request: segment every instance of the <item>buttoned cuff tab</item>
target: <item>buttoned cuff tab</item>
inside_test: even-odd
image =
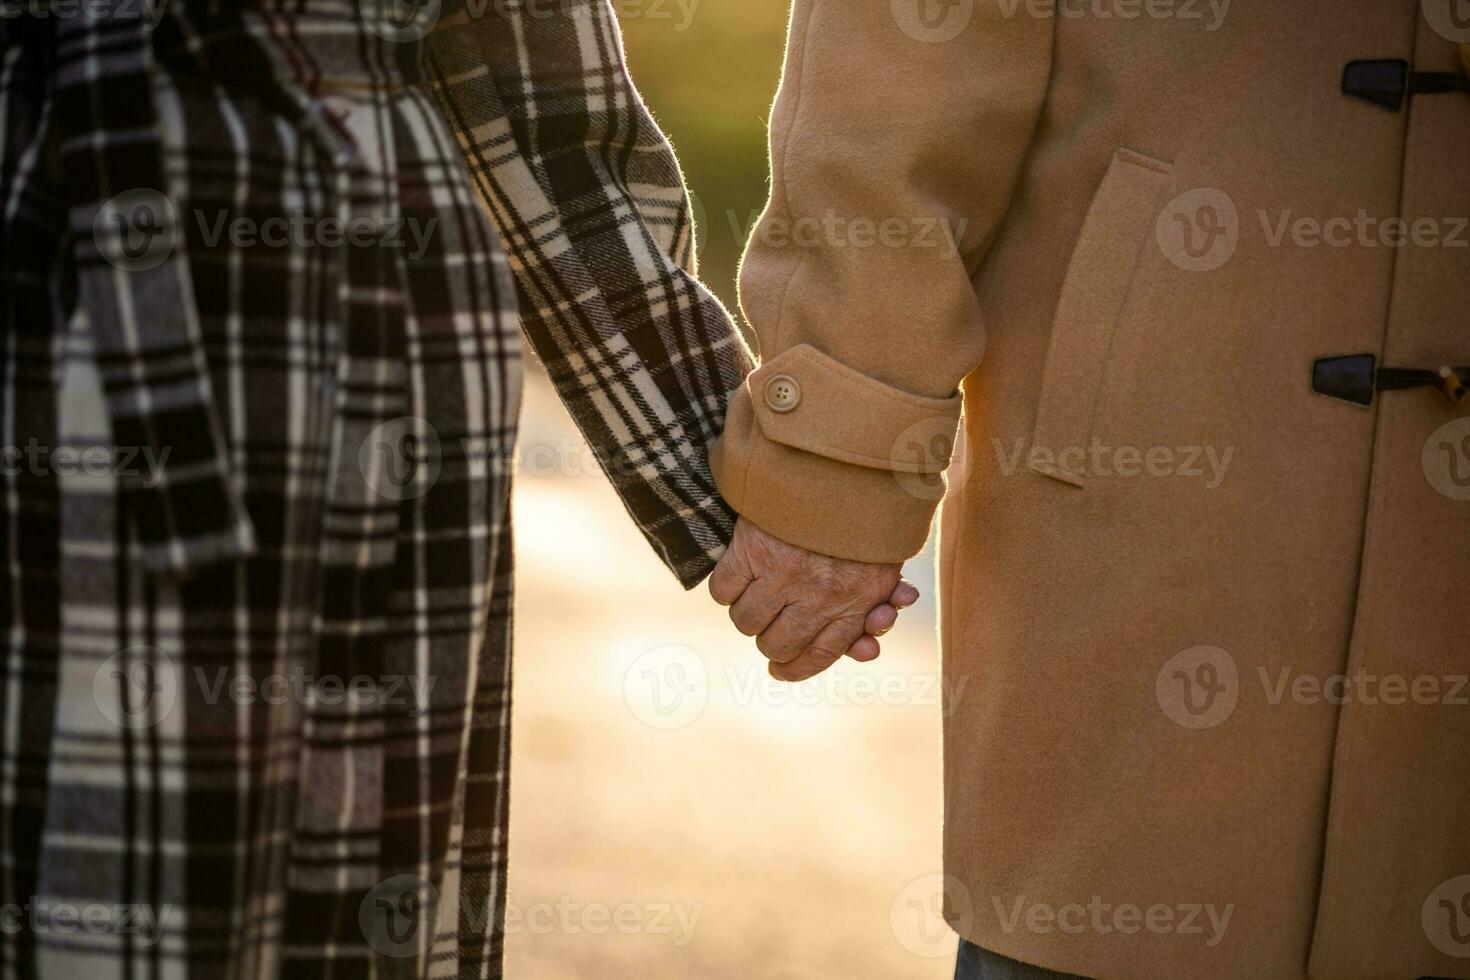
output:
[[[941,474],[950,461],[962,403],[959,393],[943,400],[914,394],[884,384],[844,365],[809,345],[798,345],[775,356],[750,375],[746,385],[762,433],[768,440],[845,463],[909,474]]]
[[[741,515],[782,540],[819,553],[863,562],[902,562],[923,548],[937,504],[947,489],[942,472],[952,455],[962,402],[960,394],[938,400],[893,388],[844,365],[804,344],[772,358],[750,376],[745,387],[731,403],[723,436],[712,448],[711,463],[722,495]]]

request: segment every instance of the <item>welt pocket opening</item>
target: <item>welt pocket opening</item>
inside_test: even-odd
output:
[[[1126,148],[1116,150],[1092,200],[1069,261],[1052,324],[1031,447],[1047,451],[1029,454],[1030,469],[1075,487],[1086,487],[1088,475],[1078,462],[1091,438],[1095,407],[1103,385],[1114,333],[1128,302],[1143,251],[1152,239],[1159,201],[1173,176],[1173,165]]]

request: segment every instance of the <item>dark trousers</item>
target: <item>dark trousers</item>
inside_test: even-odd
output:
[[[1086,980],[1080,977],[1029,965],[983,949],[961,938],[956,965],[955,980]]]
[[[1063,973],[1029,965],[983,949],[961,938],[954,980],[1086,980],[1076,975]],[[1437,980],[1437,978],[1421,978],[1421,980]]]

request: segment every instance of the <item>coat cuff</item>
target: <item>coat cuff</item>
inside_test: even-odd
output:
[[[920,552],[927,538],[933,514],[946,489],[942,474],[951,457],[962,404],[960,393],[939,400],[896,389],[842,364],[809,345],[797,345],[763,363],[732,401],[724,434],[711,452],[715,479],[722,495],[740,514],[777,538],[819,553],[866,562],[898,563]]]

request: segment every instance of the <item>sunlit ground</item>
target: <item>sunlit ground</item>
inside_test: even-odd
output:
[[[782,978],[940,978],[952,975],[954,937],[937,922],[932,906],[940,855],[939,713],[932,570],[929,555],[911,561],[907,574],[926,594],[886,640],[881,660],[864,666],[847,660],[824,677],[793,688],[768,680],[762,658],[702,589],[685,594],[656,559],[594,467],[571,423],[543,378],[529,378],[516,521],[519,548],[508,975],[516,980],[698,980]]]

